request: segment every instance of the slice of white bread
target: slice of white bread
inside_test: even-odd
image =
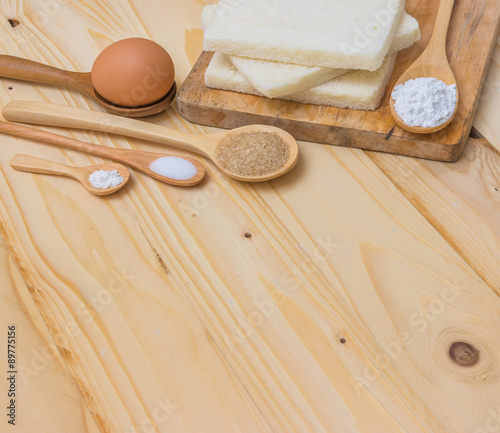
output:
[[[260,92],[268,97],[278,97],[301,91],[318,85],[351,71],[347,69],[302,66],[266,60],[259,60],[246,57],[230,56],[232,63],[245,78]],[[417,20],[405,13],[401,21],[389,52],[396,52],[414,44],[420,37],[420,32]]]
[[[323,83],[350,71],[346,69],[341,69],[318,67],[311,67],[300,65],[264,60],[253,59],[246,57],[230,56],[232,63],[254,88],[267,97],[278,97],[297,92]],[[420,30],[417,20],[404,12],[389,51],[395,52],[413,45],[420,37]],[[205,29],[211,21],[218,5],[206,5],[203,10],[201,19],[202,28]]]
[[[305,103],[320,105],[326,105],[357,110],[376,110],[379,106],[390,78],[394,69],[397,56],[397,53],[389,53],[379,69],[373,72],[360,70],[354,70],[339,77],[317,86],[283,97],[289,100]]]
[[[350,71],[350,69],[329,68],[321,67],[314,67],[264,60],[252,59],[247,57],[229,56],[232,63],[243,77],[257,90],[264,95],[271,98],[279,97],[309,88],[323,83],[337,77]]]
[[[312,66],[318,66],[334,68],[375,70],[379,68],[388,52],[402,15],[405,0],[220,0],[212,19],[205,30],[204,39],[204,50],[246,57]]]
[[[320,105],[326,105],[361,110],[375,110],[379,105],[390,77],[394,68],[397,53],[390,53],[387,57],[380,68],[374,72],[359,70],[352,71],[313,88],[279,98],[299,102]],[[209,87],[263,96],[239,73],[232,63],[228,55],[221,53],[215,53],[205,73],[205,84]]]

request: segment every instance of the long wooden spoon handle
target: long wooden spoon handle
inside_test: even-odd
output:
[[[0,121],[0,132],[6,133],[12,135],[48,143],[65,147],[95,155],[112,159],[120,159],[121,161],[120,155],[126,152],[126,149],[109,148],[107,147],[81,141],[72,138],[59,135],[29,127],[3,121]]]
[[[72,173],[71,167],[51,161],[33,156],[22,154],[16,154],[10,162],[10,166],[17,170],[27,172],[58,175],[71,175]]]
[[[6,133],[12,135],[39,141],[68,148],[111,159],[134,168],[156,179],[168,184],[182,186],[192,186],[201,182],[205,174],[205,168],[200,162],[192,158],[186,157],[178,157],[186,160],[192,163],[196,168],[196,173],[192,178],[177,180],[179,179],[170,178],[152,171],[149,166],[150,162],[168,155],[151,152],[132,149],[111,148],[81,141],[71,138],[17,124],[0,121],[0,132]]]
[[[3,77],[27,81],[39,83],[61,85],[74,87],[79,85],[74,80],[78,82],[78,78],[83,74],[60,69],[46,65],[26,59],[16,57],[7,55],[0,55],[0,76]]]
[[[429,46],[434,47],[437,49],[445,49],[446,45],[446,41],[449,25],[450,20],[454,5],[455,0],[440,0],[439,8],[437,13],[434,27]]]
[[[9,102],[3,109],[2,114],[8,121],[35,123],[45,125],[94,130],[127,136],[169,145],[200,154],[210,159],[210,151],[215,146],[215,142],[203,135],[190,134],[167,128],[163,126],[115,115],[43,102],[17,100]]]

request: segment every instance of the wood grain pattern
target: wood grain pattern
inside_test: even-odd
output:
[[[127,189],[104,200],[84,192],[77,183],[12,171],[7,162],[20,151],[73,165],[84,165],[101,159],[21,139],[5,136],[0,157],[0,229],[21,277],[41,315],[29,315],[46,327],[79,393],[67,399],[51,387],[67,389],[48,376],[43,395],[36,380],[29,384],[34,396],[52,398],[70,432],[332,432],[433,432],[482,433],[496,428],[499,410],[500,302],[493,283],[495,268],[487,269],[496,257],[491,234],[498,232],[495,214],[490,214],[495,198],[482,180],[483,173],[497,179],[498,154],[479,151],[455,164],[430,163],[415,170],[415,182],[398,179],[400,162],[405,168],[408,158],[385,155],[385,162],[359,150],[300,142],[301,157],[295,169],[281,178],[262,184],[246,184],[229,179],[208,163],[206,181],[190,189],[173,188],[134,172]],[[145,9],[143,1],[96,1],[63,5],[44,26],[34,16],[47,10],[36,0],[0,1],[3,15],[20,20],[17,28],[0,19],[0,50],[67,69],[86,70],[98,51],[111,41],[136,33],[172,46],[180,83],[188,73],[198,42],[199,13],[205,1],[159,2]],[[43,100],[101,111],[100,107],[75,92],[2,79],[0,91],[1,105],[12,99]],[[164,151],[160,145],[103,134],[68,130],[64,134],[108,146]],[[211,130],[185,121],[173,108],[147,121],[194,132]],[[20,422],[36,422],[48,432],[66,431],[33,400],[33,416],[19,412]],[[458,196],[465,215],[449,212]],[[484,220],[487,228],[475,231],[466,224]],[[500,137],[498,122],[489,122],[492,137]],[[19,320],[21,331],[28,334],[28,324]],[[448,205],[441,205],[434,195],[441,195]],[[452,233],[444,232],[445,222],[454,228]],[[24,394],[21,404],[32,403]]]
[[[419,43],[399,53],[395,69],[379,109],[373,112],[368,112],[302,104],[207,88],[204,84],[204,72],[211,58],[212,53],[202,53],[197,63],[179,91],[178,104],[181,115],[193,122],[225,128],[231,128],[251,123],[264,123],[284,128],[296,138],[302,140],[380,151],[443,161],[454,161],[459,158],[472,124],[482,86],[498,31],[500,16],[500,5],[497,0],[479,1],[472,0],[456,2],[450,24],[447,47],[448,57],[460,91],[460,102],[454,119],[446,129],[435,133],[422,135],[410,133],[396,126],[390,112],[390,91],[400,76],[413,62],[423,50],[430,38],[439,1],[431,0],[407,0],[406,11],[420,22],[422,37]]]
[[[398,188],[471,266],[480,277],[500,296],[500,209],[500,152],[486,139],[474,139],[470,138],[461,160],[451,167],[435,162],[402,157],[387,157],[381,154],[370,153],[370,157]]]
[[[2,421],[2,431],[15,430],[23,432],[76,432],[99,433],[95,423],[69,373],[59,351],[57,341],[52,338],[25,283],[10,254],[7,246],[1,238],[0,243],[0,280],[2,284],[0,299],[0,325],[3,332],[7,333],[7,327],[14,325],[16,329],[17,380],[16,385],[17,394],[16,403],[19,416],[15,426],[7,425],[5,417]],[[10,382],[3,380],[0,384],[0,391],[4,402]],[[7,358],[7,348],[3,343],[1,350],[3,360]],[[65,406],[61,411],[61,404]],[[2,343],[6,340],[2,337]]]

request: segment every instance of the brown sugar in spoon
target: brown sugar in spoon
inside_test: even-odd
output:
[[[432,35],[427,47],[415,61],[401,76],[394,87],[401,85],[412,79],[421,78],[435,78],[443,82],[448,86],[457,84],[456,80],[448,61],[446,53],[446,40],[448,31],[449,23],[455,0],[440,0],[440,2]],[[441,124],[433,127],[410,126],[399,116],[395,108],[395,101],[391,96],[390,101],[390,108],[393,118],[400,127],[408,131],[415,133],[431,133],[439,131],[448,125],[452,120],[458,108],[459,98],[457,88],[457,99],[454,112],[448,120]]]
[[[16,154],[10,162],[11,167],[19,171],[36,173],[67,176],[78,180],[90,193],[101,196],[112,194],[122,188],[126,184],[129,179],[129,172],[125,166],[115,163],[104,163],[81,167],[75,167],[24,154]],[[118,185],[104,188],[97,187],[92,184],[90,177],[93,173],[100,170],[105,171],[112,171],[116,170],[122,179]]]
[[[175,81],[169,92],[160,100],[150,105],[139,107],[122,107],[111,103],[99,95],[94,88],[92,81],[90,72],[75,72],[60,69],[22,58],[6,55],[0,55],[0,77],[8,78],[45,84],[64,85],[92,98],[98,103],[107,111],[114,114],[122,116],[135,118],[148,116],[156,114],[168,108],[176,95],[177,87]]]
[[[226,131],[208,134],[193,134],[170,129],[163,126],[139,120],[121,117],[108,114],[48,103],[29,101],[11,101],[3,108],[2,115],[10,121],[93,130],[117,134],[169,145],[202,155],[214,162],[221,171],[231,177],[242,181],[253,182],[265,181],[281,176],[293,168],[298,159],[299,151],[297,142],[290,134],[280,128],[264,125],[249,125]]]

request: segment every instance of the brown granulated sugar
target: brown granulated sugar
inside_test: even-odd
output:
[[[234,174],[242,176],[260,176],[270,174],[278,170],[285,165],[289,155],[289,149],[286,143],[278,134],[269,132],[251,132],[238,134],[226,143],[220,144],[217,149],[217,159],[223,168]]]

